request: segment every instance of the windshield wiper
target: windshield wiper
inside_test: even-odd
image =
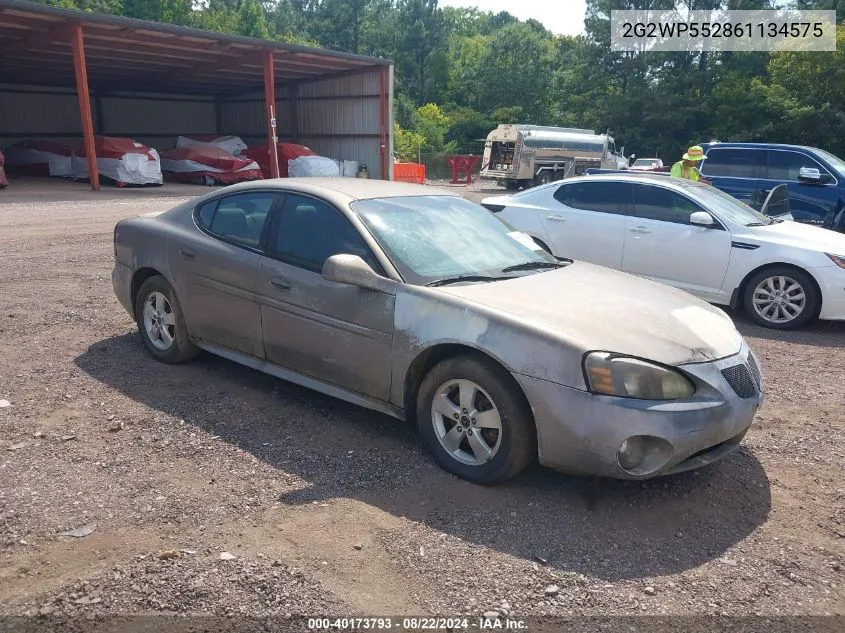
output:
[[[544,268],[560,268],[565,266],[568,264],[555,262],[546,262],[539,261],[535,262],[526,262],[514,265],[508,266],[502,269],[503,273]]]
[[[771,221],[767,223],[761,222],[755,222],[749,223],[744,226],[748,227],[753,227],[766,226],[773,223],[773,221]]]
[[[440,279],[430,282],[424,285],[431,287],[441,286],[454,283],[465,282],[486,282],[510,279],[514,277],[506,276],[496,276],[474,275],[460,275],[462,276],[449,277]]]

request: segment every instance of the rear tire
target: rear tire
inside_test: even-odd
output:
[[[535,177],[534,182],[536,186],[544,185],[551,182],[551,174],[547,171],[543,171]]]
[[[159,274],[147,279],[141,286],[135,299],[135,315],[140,335],[146,348],[157,360],[172,364],[183,362],[196,356],[200,351],[190,340],[185,323],[181,307],[175,293],[169,283]]]
[[[815,284],[809,274],[795,268],[780,266],[775,266],[758,271],[747,281],[743,294],[743,306],[746,313],[753,321],[759,325],[773,329],[788,330],[800,328],[818,315],[821,299]]]
[[[432,368],[422,381],[416,403],[417,424],[424,443],[440,466],[452,474],[475,483],[488,485],[505,481],[518,475],[533,461],[537,453],[536,433],[530,410],[513,378],[505,370],[488,360],[476,356],[465,355],[444,360]]]
[[[515,191],[519,189],[519,182],[514,180],[508,180],[505,182],[505,186],[508,191]]]

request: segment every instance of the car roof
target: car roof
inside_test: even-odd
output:
[[[815,152],[817,148],[801,145],[787,144],[765,143],[741,142],[716,142],[714,143],[703,143],[699,146],[706,150],[717,148],[748,149],[775,149],[802,150],[811,152]]]
[[[259,180],[235,185],[214,193],[238,193],[255,190],[277,189],[324,197],[339,205],[357,200],[391,197],[424,196],[446,196],[461,197],[458,192],[443,188],[426,185],[371,179],[344,177],[302,177]]]
[[[569,178],[562,181],[555,181],[556,185],[581,182],[607,181],[622,182],[634,182],[644,184],[654,184],[667,186],[671,188],[694,191],[709,187],[706,185],[685,179],[673,177],[664,172],[657,173],[620,171],[612,174],[593,174]]]

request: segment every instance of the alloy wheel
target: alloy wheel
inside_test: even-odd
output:
[[[805,290],[800,283],[788,276],[779,275],[770,277],[764,279],[755,287],[752,298],[754,310],[762,319],[771,323],[780,324],[788,323],[799,317],[806,310],[807,298]]]
[[[153,346],[162,351],[166,351],[173,345],[175,338],[176,318],[169,300],[163,293],[156,291],[150,293],[145,300],[143,314],[143,322],[146,333]]]
[[[469,465],[478,466],[492,460],[500,448],[502,437],[502,420],[498,409],[489,394],[473,381],[464,379],[447,381],[437,389],[432,403],[431,416],[435,434],[442,447],[456,460]]]

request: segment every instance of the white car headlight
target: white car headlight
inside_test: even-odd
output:
[[[687,398],[695,394],[695,388],[691,381],[678,371],[635,358],[616,355],[606,352],[593,352],[586,355],[584,362],[585,375],[588,387],[593,393],[640,399],[657,400],[673,400]]]
[[[845,269],[845,257],[828,253],[826,254],[835,264],[841,268]]]

